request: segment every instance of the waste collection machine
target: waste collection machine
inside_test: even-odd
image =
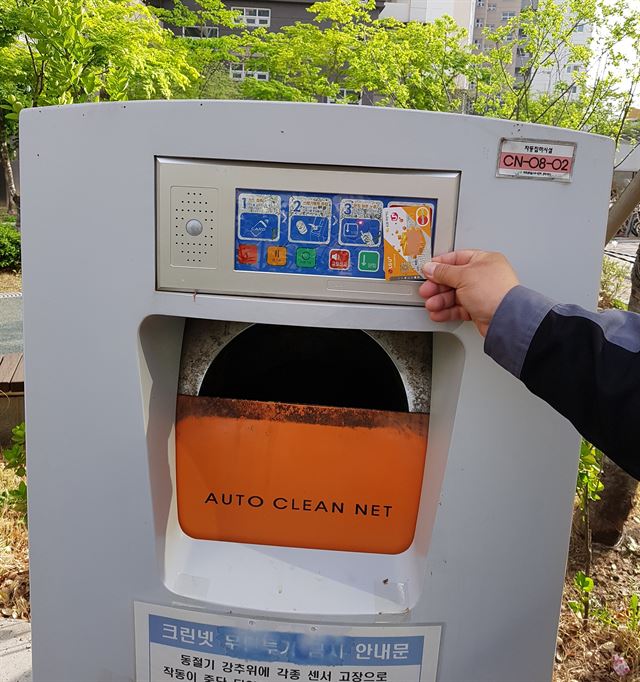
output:
[[[464,247],[503,251],[525,284],[563,301],[595,305],[612,169],[613,145],[610,140],[572,131],[464,116],[350,106],[198,101],[117,103],[27,110],[21,117],[26,376],[34,682],[113,682],[329,680],[333,682],[525,682],[550,679],[568,543],[579,439],[570,425],[483,354],[483,340],[470,323],[434,324],[427,318],[412,275],[398,276],[392,258]]]

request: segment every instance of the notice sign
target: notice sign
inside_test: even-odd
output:
[[[575,143],[563,142],[551,142],[536,140],[516,140],[502,139],[498,158],[497,177],[504,177],[552,180],[567,182],[571,182],[575,157],[576,147]]]
[[[281,682],[285,681],[314,682],[435,682],[441,630],[439,625],[407,627],[381,625],[358,627],[317,624],[289,623],[217,615],[135,602],[136,682],[171,682],[178,679],[193,682]]]

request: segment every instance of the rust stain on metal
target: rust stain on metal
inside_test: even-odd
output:
[[[195,319],[186,320],[182,349],[181,363],[179,379],[179,393],[197,396],[206,373],[218,354],[229,342],[251,325],[243,323]]]
[[[393,361],[400,373],[407,395],[409,406],[409,411],[429,413],[430,409],[431,395],[432,333],[365,330],[365,332],[381,346]]]
[[[177,421],[190,417],[204,417],[215,416],[233,419],[262,420],[303,423],[350,428],[393,428],[399,430],[407,429],[425,438],[427,437],[429,414],[396,412],[366,409],[294,404],[184,395],[177,396],[177,406],[176,415]]]

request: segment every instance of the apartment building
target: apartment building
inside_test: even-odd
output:
[[[522,0],[475,0],[475,11],[472,32],[473,45],[480,52],[490,49],[492,45],[484,38],[485,30],[491,31],[505,25],[510,19],[514,18],[520,13],[523,4]],[[511,75],[515,75],[519,67],[523,65],[523,56],[514,51],[512,62],[508,68]]]
[[[569,93],[570,97],[578,96],[578,88],[575,82],[576,75],[584,72],[584,65],[573,63],[567,48],[557,50],[553,64],[548,69],[540,69],[535,75],[532,82],[532,88],[534,92],[550,94],[554,92],[559,82],[564,85]],[[575,45],[584,45],[589,41],[593,34],[592,26],[586,23],[580,23],[575,26],[571,36],[571,42]]]
[[[526,7],[531,5],[530,0],[475,0],[475,14],[473,28],[473,44],[478,51],[482,52],[490,49],[492,45],[484,36],[485,29],[492,30],[504,25],[511,19],[515,17]],[[540,69],[534,76],[531,87],[533,92],[544,93],[549,93],[553,92],[558,82],[566,83],[571,95],[577,93],[577,88],[573,83],[576,73],[584,67],[571,62],[567,49],[561,49],[556,52],[556,57],[552,66],[546,69]],[[592,27],[587,24],[578,24],[572,34],[571,42],[577,45],[584,45],[592,37]],[[512,62],[507,68],[511,75],[517,76],[522,68],[526,68],[527,62],[527,55],[518,48],[515,47]]]
[[[476,5],[477,0],[389,0],[384,4],[384,8],[380,13],[380,17],[392,17],[404,22],[415,21],[424,23],[431,22],[440,17],[447,15],[453,18],[457,25],[466,29],[468,33],[470,43],[474,30],[474,24]]]

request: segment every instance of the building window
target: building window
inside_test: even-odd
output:
[[[362,93],[353,89],[340,88],[336,98],[327,97],[327,103],[336,103],[354,105],[358,105],[362,104]]]
[[[497,7],[497,5],[493,3],[489,3],[487,8],[489,12],[490,11],[496,11]]]
[[[574,32],[581,33],[587,31],[588,24],[582,23],[581,24],[577,24],[574,29]]]
[[[569,64],[566,68],[566,70],[569,74],[570,73],[581,70],[580,69],[580,66],[576,64],[572,64],[574,65]]]
[[[271,10],[266,8],[242,7],[232,7],[231,9],[240,13],[237,19],[238,23],[250,27],[269,27],[271,20]]]
[[[516,17],[516,12],[512,11],[505,11],[507,12],[502,12],[502,21],[508,21],[511,19]]]
[[[484,0],[477,0],[476,5],[477,3],[477,7],[484,7]]]
[[[484,25],[484,20],[480,18],[479,18],[475,20],[475,27],[478,28],[482,28]]]
[[[495,28],[495,24],[487,24],[486,26],[489,31],[493,31]]]
[[[578,90],[578,89],[576,85],[572,85],[570,89],[569,88],[569,93],[572,94],[576,94]]]
[[[219,37],[219,28],[212,26],[186,26],[178,28],[179,34],[185,37],[201,39],[208,38],[215,38]]]
[[[253,78],[262,81],[269,81],[269,71],[263,71],[247,69],[243,63],[232,63],[230,66],[230,76],[233,81],[242,81],[248,78]]]
[[[483,46],[483,42],[482,39],[475,39],[474,41],[474,45],[478,50],[482,50]]]

